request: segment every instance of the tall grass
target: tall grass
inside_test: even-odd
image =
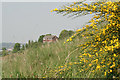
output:
[[[1,59],[3,59],[2,66],[3,64],[2,71],[2,77],[4,78],[8,78],[13,77],[11,78],[22,77],[20,78],[28,77],[32,78],[37,77],[57,77],[56,74],[58,74],[50,71],[54,70],[53,71],[55,70],[62,65],[69,64],[70,62],[74,62],[79,61],[79,58],[78,58],[82,52],[83,51],[79,48],[76,47],[80,44],[78,43],[83,44],[87,41],[91,39],[92,39],[92,37],[86,40],[84,37],[76,37],[75,41],[73,42],[68,43],[64,44],[64,41],[66,40],[60,40],[57,42],[48,44],[38,45],[35,47],[31,47],[21,53],[17,53],[9,55],[6,56]],[[69,77],[85,77],[84,74],[80,74],[76,76],[77,70],[78,70],[77,67],[79,66],[74,65],[71,70],[68,74],[64,74],[64,76]],[[81,35],[86,33],[88,31],[84,31]],[[100,26],[98,27],[100,28],[104,25]]]
[[[48,73],[51,69],[55,69],[54,68],[64,64],[67,61],[65,60],[73,61],[77,59],[75,58],[79,55],[78,52],[74,53],[71,55],[68,54],[75,49],[77,44],[77,42],[73,44],[74,43],[63,44],[64,40],[61,40],[61,41],[53,43],[41,45],[36,47],[37,48],[33,47],[32,47],[28,49],[21,53],[17,53],[9,55],[6,56],[1,59],[3,59],[2,66],[3,64],[2,71],[3,73],[2,77],[6,78],[13,77],[33,77],[35,76],[42,77],[47,74],[47,71]],[[66,57],[69,55],[71,57]]]

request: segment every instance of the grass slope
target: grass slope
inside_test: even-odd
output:
[[[58,68],[62,66],[60,65],[70,64],[70,62],[75,62],[79,62],[79,58],[78,57],[83,53],[84,53],[82,49],[75,47],[78,46],[80,42],[80,44],[84,44],[87,41],[91,40],[92,38],[91,36],[89,39],[85,39],[85,37],[77,37],[74,41],[64,44],[64,41],[66,40],[61,40],[58,42],[47,44],[45,44],[41,46],[39,45],[35,47],[32,47],[28,49],[21,53],[17,53],[9,55],[6,56],[2,58],[2,77],[4,78],[8,78],[13,77],[11,78],[24,77],[28,77],[32,78],[37,77],[67,77],[76,78],[97,77],[104,77],[104,74],[101,73],[96,75],[95,77],[94,73],[92,76],[89,71],[92,69],[92,68],[86,73],[79,74],[80,66],[78,65],[73,65],[72,67],[68,67],[70,71],[61,75],[56,75],[57,73],[57,69],[59,73],[59,69]],[[84,31],[80,34],[82,35],[87,33],[93,30],[91,29],[87,30],[89,31]],[[102,28],[105,24],[104,25],[103,23],[99,25],[98,28]],[[89,48],[88,46],[87,48]],[[76,64],[78,63],[74,63]]]
[[[57,42],[55,43],[47,44],[40,46],[35,47],[37,48],[33,48],[33,47],[26,50],[22,53],[17,53],[9,55],[6,56],[2,58],[3,64],[1,65],[3,65],[2,69],[3,74],[2,76],[6,78],[13,77],[18,77],[16,76],[23,77],[33,77],[37,75],[37,76],[42,77],[47,74],[47,72],[54,68],[64,64],[66,60],[65,60],[67,56],[68,56],[70,52],[74,50],[76,48],[77,42],[73,44],[74,43],[68,43],[67,45],[63,44],[64,40],[62,41]],[[77,55],[78,57],[78,52],[77,52],[70,56],[70,57],[69,61],[73,61],[76,60]]]

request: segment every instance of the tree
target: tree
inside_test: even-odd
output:
[[[70,30],[69,31],[69,37],[73,35],[74,33],[74,31]]]
[[[41,35],[38,40],[38,42],[42,42],[41,43],[43,42],[43,37],[46,35]]]
[[[28,48],[28,44],[26,42],[25,47],[26,48]]]
[[[8,55],[7,51],[5,50],[2,51],[2,56],[4,56]]]
[[[3,51],[7,49],[5,48],[4,46],[2,49]]]
[[[4,56],[8,54],[5,47],[2,48],[3,52],[2,50],[2,56]]]
[[[50,36],[52,34],[46,34],[46,36]]]
[[[31,43],[32,44],[35,42],[32,40]]]
[[[66,30],[62,30],[59,36],[59,39],[63,39],[67,37],[70,37],[74,32],[72,30],[68,31]]]
[[[18,52],[20,49],[20,43],[16,43],[14,46],[13,53]]]
[[[29,39],[28,44],[30,47],[31,42]]]
[[[25,50],[25,46],[23,44],[21,50]]]

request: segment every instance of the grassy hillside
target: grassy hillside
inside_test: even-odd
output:
[[[120,10],[119,2],[117,3],[111,2],[108,2],[104,3],[96,3],[92,5],[88,6],[88,3],[83,3],[84,7],[80,7],[77,3],[72,4],[77,6],[78,7],[74,8],[70,6],[69,8],[67,7],[64,9],[59,9],[55,8],[53,11],[61,12],[63,11],[67,12],[71,11],[72,12],[76,12],[83,11],[83,9],[89,11],[91,15],[93,11],[94,12],[102,12],[102,13],[98,15],[98,14],[94,15],[90,22],[91,23],[90,25],[86,25],[86,27],[82,29],[78,29],[75,34],[65,41],[67,41],[68,42],[63,42],[66,40],[60,40],[59,42],[47,44],[43,44],[42,46],[38,44],[30,47],[23,52],[21,52],[9,55],[3,57],[3,68],[2,66],[3,73],[2,77],[8,77],[6,78],[13,77],[40,77],[46,78],[47,77],[73,78],[119,78],[120,72],[120,64],[119,66],[120,60],[120,56],[119,58],[120,52],[120,40],[119,42],[120,36],[120,20],[119,22],[120,16],[117,10]],[[115,8],[110,7],[111,5],[115,7]],[[106,5],[107,6],[109,7],[107,9]]]
[[[30,48],[26,50],[22,53],[17,53],[13,54],[3,57],[3,69],[2,67],[3,73],[3,77],[11,77],[9,76],[17,77],[17,73],[19,76],[22,75],[21,77],[33,77],[33,75],[36,75],[40,77],[44,77],[42,76],[48,73],[47,72],[54,68],[64,64],[66,60],[65,60],[68,55],[69,54],[77,48],[75,47],[77,44],[77,43],[73,45],[72,43],[68,43],[67,45],[62,43],[64,42],[62,41],[58,42],[49,44],[41,45],[43,46],[38,46],[35,48]],[[69,60],[70,61],[76,60],[76,57],[79,55],[78,52],[77,52],[72,55],[71,56]]]
[[[39,45],[35,47],[32,47],[28,49],[21,53],[17,53],[9,55],[6,56],[2,58],[3,63],[2,72],[4,78],[17,77],[57,77],[56,74],[56,72],[50,72],[52,69],[52,71],[56,70],[61,66],[66,64],[66,65],[71,63],[72,62],[78,62],[79,60],[80,53],[83,53],[81,49],[77,47],[80,44],[78,43],[83,44],[87,41],[91,40],[92,38],[87,39],[84,37],[77,37],[76,40],[65,44],[64,43],[65,40],[61,40],[58,42],[47,44]],[[77,70],[78,69],[74,68],[71,68],[73,69],[73,71],[69,74],[64,76],[69,77],[81,77],[78,75],[76,76],[76,74],[71,74],[72,73],[76,73]],[[80,34],[82,35],[88,32],[89,31],[84,31]],[[83,74],[84,76],[82,77],[88,77]],[[100,29],[103,26],[99,26]],[[93,29],[89,29],[90,32]],[[76,67],[78,66],[73,66]]]

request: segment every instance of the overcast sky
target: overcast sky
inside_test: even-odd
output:
[[[14,42],[25,43],[29,40],[38,40],[39,36],[45,34],[49,33],[55,35],[59,36],[59,34],[62,30],[66,29],[67,30],[75,30],[82,27],[85,23],[85,22],[89,21],[91,16],[85,15],[87,16],[82,16],[78,18],[74,19],[70,18],[67,17],[69,16],[62,16],[62,14],[57,14],[54,12],[50,12],[51,10],[55,8],[59,8],[63,5],[69,3],[57,2],[3,2],[2,5],[2,42]]]
[[[0,44],[2,41],[2,3],[0,1]],[[1,44],[0,46],[1,48]]]

